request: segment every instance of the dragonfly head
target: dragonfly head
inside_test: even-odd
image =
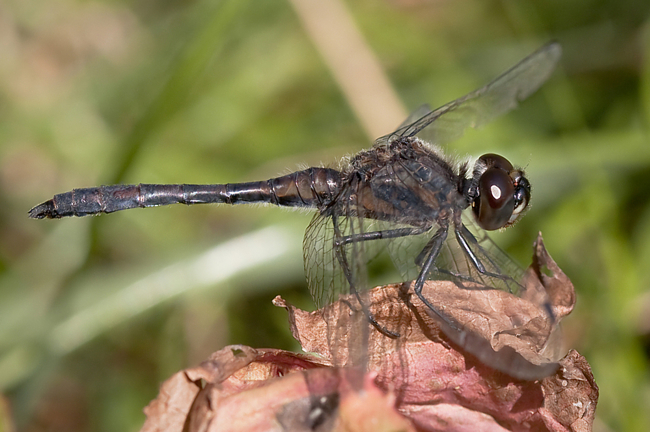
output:
[[[494,154],[485,154],[479,158],[475,166],[473,182],[475,188],[471,202],[471,206],[478,224],[482,228],[488,230],[494,230],[510,226],[516,223],[523,214],[529,203],[531,190],[530,185],[522,170],[514,168],[510,162],[502,156]]]

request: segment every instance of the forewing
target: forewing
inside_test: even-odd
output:
[[[538,89],[550,76],[559,61],[561,54],[561,46],[557,43],[549,43],[524,59],[512,68],[485,86],[439,108],[425,113],[411,123],[400,127],[394,132],[377,140],[379,142],[387,142],[399,137],[411,137],[416,135],[424,140],[434,144],[444,144],[459,138],[468,127],[476,128],[482,126],[496,117],[516,107],[519,102],[525,99]]]

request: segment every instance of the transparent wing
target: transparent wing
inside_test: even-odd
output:
[[[310,292],[318,309],[322,308],[338,300],[341,295],[353,294],[355,290],[361,292],[369,288],[367,264],[382,251],[386,244],[378,242],[362,242],[350,240],[360,236],[364,233],[376,231],[377,221],[358,217],[343,215],[315,214],[306,231],[303,243],[303,247],[305,271]],[[345,241],[349,239],[347,243],[337,246],[337,241]]]
[[[421,113],[422,107],[414,112],[407,120],[411,119],[416,114],[423,114],[410,123],[400,127],[393,133],[378,139],[377,142],[383,143],[399,137],[408,137],[417,136],[433,144],[444,144],[459,138],[468,127],[477,128],[487,123],[496,117],[516,107],[519,102],[525,99],[538,89],[550,76],[559,61],[561,54],[561,46],[557,43],[549,43],[524,59],[512,68],[485,86],[458,99],[432,111]]]
[[[341,198],[330,208],[314,217],[307,229],[303,245],[305,268],[310,291],[327,325],[327,339],[333,363],[338,366],[355,366],[365,368],[368,357],[368,339],[372,317],[368,292],[369,287],[367,263],[380,252],[382,244],[358,240],[366,233],[372,231],[375,221],[362,217],[363,212],[358,208],[352,187],[344,187],[340,194]]]
[[[334,233],[331,216],[316,213],[306,230],[303,243],[303,247],[305,271],[310,292],[318,310],[332,303],[342,294],[347,294],[349,290],[345,277],[334,253]]]

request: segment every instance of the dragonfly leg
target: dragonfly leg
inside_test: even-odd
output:
[[[415,259],[415,263],[418,267],[422,268],[425,258],[428,257],[432,249],[439,241],[436,236],[433,236],[417,256]],[[476,257],[468,246],[466,241],[463,239],[458,241],[463,245],[464,249],[469,251],[470,257],[475,266],[483,269],[483,271],[479,270],[479,272],[484,273],[485,270],[483,265]],[[453,272],[446,269],[435,268],[435,270],[443,274],[444,274],[462,279],[472,280],[464,276]],[[468,232],[469,236],[472,234]],[[476,240],[473,241],[476,243]]]
[[[367,241],[402,237],[421,234],[427,231],[430,227],[421,228],[419,227],[411,227],[405,228],[376,231],[353,235],[343,236],[335,240],[335,246],[346,245],[356,241]]]
[[[336,237],[334,241],[334,248],[336,257],[339,262],[347,280],[350,288],[350,293],[355,296],[368,320],[379,332],[390,338],[396,338],[400,337],[400,334],[390,330],[378,323],[366,304],[362,299],[358,290],[356,289],[355,284],[346,255],[343,247],[344,243],[340,240],[342,237],[337,222],[338,218],[333,216],[333,225]]]
[[[472,233],[462,224],[462,228],[456,227],[454,230],[456,238],[459,244],[472,263],[472,264],[480,274],[501,280],[507,283],[509,282],[513,282],[518,285],[520,284],[509,276],[498,273],[487,271],[484,265],[472,249],[470,243],[480,249],[478,242]],[[491,264],[498,269],[498,266],[492,262]]]
[[[441,314],[437,308],[422,294],[422,290],[427,277],[431,270],[437,270],[434,264],[439,255],[448,233],[448,226],[441,226],[425,246],[423,250],[416,259],[421,262],[421,269],[414,286],[414,292],[424,304],[442,320],[448,325],[454,329],[458,329],[456,325]]]

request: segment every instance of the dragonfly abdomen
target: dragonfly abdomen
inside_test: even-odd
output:
[[[107,213],[139,207],[150,207],[180,203],[184,204],[219,203],[233,204],[246,203],[268,203],[281,206],[300,207],[317,207],[329,202],[338,188],[341,175],[338,171],[325,168],[310,168],[268,180],[243,183],[202,185],[184,184],[156,184],[116,185],[79,189],[56,195],[51,199],[31,209],[29,215],[33,218],[57,218],[73,216],[84,216],[103,213]]]
[[[224,202],[230,204],[263,202],[281,206],[296,207],[319,207],[330,202],[339,188],[341,179],[341,172],[332,169],[311,167],[305,170],[294,172],[287,175],[258,182],[225,184]]]

